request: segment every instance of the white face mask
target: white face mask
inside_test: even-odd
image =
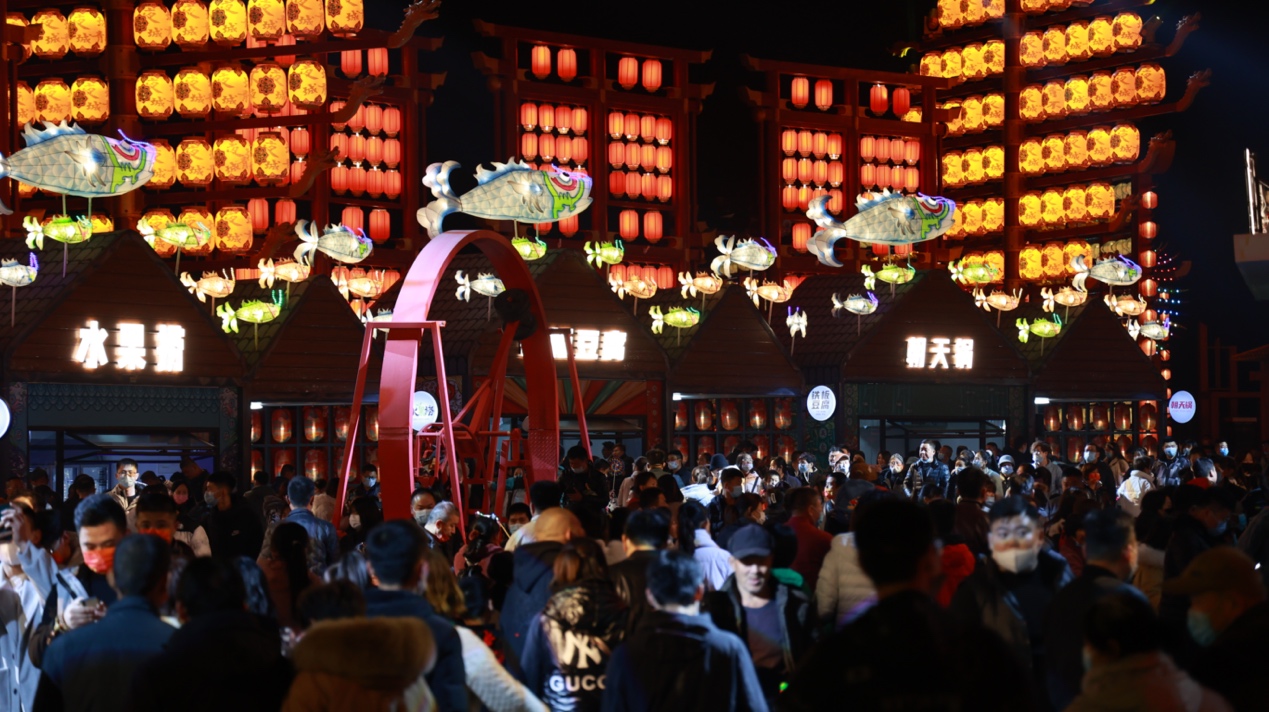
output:
[[[125,489],[129,489],[135,486],[136,482],[136,477],[131,477],[121,476],[116,479],[118,484]]]
[[[681,462],[678,460],[669,460],[667,463],[667,467],[668,471],[673,472],[678,471],[681,467]]]
[[[752,462],[741,461],[743,462],[738,463],[738,467],[742,472],[747,473],[751,472],[753,468]]]
[[[508,530],[510,534],[514,534],[522,528],[525,525],[521,523],[517,523],[508,525]]]
[[[1014,573],[1026,573],[1034,570],[1038,567],[1039,550],[1035,548],[1027,549],[1010,548],[1002,551],[992,550],[992,558],[1002,570]]]
[[[1002,475],[1009,475],[1014,472],[1014,468],[1012,464],[1004,464],[1000,466],[1000,471]]]
[[[425,526],[430,515],[431,509],[424,509],[422,510],[415,510],[412,514],[413,518],[420,527]]]
[[[1090,464],[1096,462],[1097,458],[1096,453],[1092,452],[1085,452],[1083,456],[1084,462]]]

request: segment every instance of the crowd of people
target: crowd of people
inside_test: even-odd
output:
[[[1079,462],[1064,463],[1046,442],[959,451],[928,439],[910,456],[832,448],[826,464],[808,452],[789,464],[746,443],[728,455],[701,456],[693,468],[680,452],[652,449],[636,460],[612,443],[596,458],[577,445],[563,454],[558,477],[513,490],[504,515],[459,512],[444,488],[413,491],[410,520],[383,520],[377,471],[369,466],[350,484],[345,507],[336,512],[338,482],[315,481],[286,468],[275,478],[257,472],[246,487],[230,472],[205,473],[190,460],[168,479],[121,459],[108,492],[87,476],[70,482],[64,502],[41,471],[5,482],[0,522],[0,662],[7,677],[0,710],[382,710],[386,712],[589,710],[1172,710],[1192,712],[1265,709],[1255,660],[1269,628],[1269,444],[1235,461],[1224,444],[1163,443],[1158,456],[1086,446]]]

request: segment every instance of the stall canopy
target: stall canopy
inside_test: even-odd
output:
[[[671,366],[670,389],[685,395],[791,395],[800,393],[805,385],[802,374],[767,321],[766,312],[755,307],[740,284],[729,284],[723,288],[722,296],[702,317],[701,324],[680,358]],[[776,325],[783,330],[785,314],[781,313]]]
[[[1070,321],[1056,344],[1051,344],[1039,366],[1034,381],[1035,395],[1064,400],[1141,400],[1164,399],[1168,387],[1156,367],[1127,332],[1117,317],[1099,301],[1090,297],[1090,303],[1070,311]]]

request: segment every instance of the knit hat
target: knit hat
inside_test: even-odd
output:
[[[730,464],[726,456],[720,453],[715,453],[711,458],[709,466],[711,470],[718,471],[716,470],[721,470],[729,466]]]

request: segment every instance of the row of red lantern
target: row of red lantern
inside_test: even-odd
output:
[[[624,143],[613,142],[608,145],[609,163],[615,170],[624,165],[631,170],[636,170],[641,167],[647,172],[656,171],[664,174],[670,172],[673,167],[674,160],[674,153],[672,148],[668,146],[641,145],[636,143]],[[567,139],[560,139],[556,141],[557,147],[562,141],[567,143]],[[549,139],[545,135],[542,139]]]
[[[1166,74],[1158,64],[1145,64],[1135,69],[1128,67],[1117,70],[1113,73],[1099,72],[1088,77],[1078,76],[1064,80],[1055,80],[1042,85],[1027,85],[1019,94],[1019,117],[1030,122],[1127,107],[1139,104],[1153,104],[1162,100],[1166,92]]]
[[[640,278],[645,281],[655,283],[659,289],[671,289],[678,285],[677,274],[673,267],[665,265],[618,264],[610,266],[608,275],[610,280],[623,281]]]
[[[806,107],[810,99],[810,80],[803,76],[797,76],[792,78],[790,90],[790,102],[796,109],[802,109]],[[814,87],[814,105],[821,111],[828,111],[834,105],[834,90],[832,82],[826,79],[816,79]]]
[[[920,171],[917,167],[897,165],[890,166],[865,163],[860,168],[861,189],[884,188],[896,191],[915,192],[920,188]]]
[[[332,128],[338,131],[348,130],[353,133],[360,133],[364,129],[368,135],[373,136],[381,133],[389,137],[396,137],[402,129],[402,112],[398,107],[367,103],[359,106],[353,116],[344,123],[332,124]],[[329,107],[328,112],[333,113],[341,111],[346,103],[342,101],[331,101]]]
[[[88,57],[100,55],[104,51],[107,41],[107,20],[97,6],[76,7],[67,17],[56,9],[43,9],[36,13],[29,22],[22,13],[6,13],[6,25],[24,28],[30,25],[41,25],[42,30],[36,39],[22,45],[22,60],[33,54],[42,59],[55,60],[63,58],[69,51],[81,56]]]
[[[982,24],[983,22],[1003,18],[1005,11],[1005,0],[981,0],[973,2],[962,2],[962,0],[938,0],[935,16],[940,27],[946,29],[954,29]]]
[[[641,139],[644,143],[656,143],[667,146],[673,138],[673,123],[671,119],[648,114],[641,115],[634,112],[624,113],[616,111],[608,113],[608,136],[615,141],[623,138],[630,143]]]
[[[368,169],[357,165],[351,166],[337,165],[330,170],[331,190],[340,195],[348,193],[356,197],[366,194],[374,198],[384,196],[394,200],[400,195],[403,188],[403,179],[401,173],[396,169],[380,170],[376,167]]]
[[[911,97],[910,90],[904,86],[899,86],[894,89],[892,99],[888,89],[885,85],[878,83],[872,86],[869,91],[869,109],[874,115],[882,116],[891,108],[896,117],[904,117],[911,108]]]
[[[313,480],[322,480],[328,478],[332,470],[328,469],[333,461],[336,473],[342,465],[344,456],[343,448],[338,448],[330,453],[325,447],[305,448],[302,470],[305,476]],[[257,472],[264,472],[271,478],[278,477],[286,466],[297,467],[296,452],[290,448],[274,448],[271,455],[272,461],[271,465],[266,465],[264,450],[252,449],[251,464],[251,476],[254,477]],[[366,464],[377,465],[377,447],[367,447],[365,451]]]
[[[784,158],[781,164],[781,177],[786,184],[797,182],[804,184],[812,184],[817,187],[823,187],[828,184],[835,188],[840,187],[844,179],[844,167],[841,161],[812,160],[808,158]]]
[[[538,134],[527,132],[520,135],[520,154],[524,160],[535,160],[540,158],[543,163],[571,164],[581,168],[589,158],[589,140],[583,137],[554,136],[550,134]],[[619,147],[619,144],[612,144]]]
[[[537,79],[544,79],[551,74],[553,49],[546,45],[536,45],[530,49],[530,71]],[[570,82],[577,77],[578,68],[576,51],[571,48],[561,48],[554,51],[557,76],[564,82]]]
[[[609,192],[614,198],[623,195],[632,200],[641,198],[648,201],[655,200],[666,204],[673,198],[674,192],[673,177],[666,175],[657,175],[651,172],[643,173],[614,170],[609,173]]]
[[[1037,137],[1028,139],[1019,146],[1019,169],[1022,173],[1030,175],[1081,169],[1091,166],[1102,166],[1135,161],[1139,157],[1140,145],[1140,135],[1138,129],[1130,124],[1123,124],[1112,127],[1099,127],[1087,132],[1078,130],[1066,135],[1054,134],[1041,138]]]
[[[355,165],[360,165],[364,162],[372,166],[386,165],[390,168],[397,168],[402,158],[402,146],[400,141],[394,138],[382,139],[377,136],[366,137],[359,134],[348,135],[340,133],[332,133],[330,137],[330,148],[339,152],[340,160],[348,159]]]
[[[909,139],[863,136],[860,140],[860,159],[865,162],[875,160],[880,163],[890,162],[895,164],[904,163],[910,166],[914,166],[919,162],[921,145],[918,139]]]
[[[1142,45],[1143,19],[1135,13],[1119,13],[1113,19],[1108,16],[1098,17],[1090,22],[1078,21],[1066,26],[1052,26],[1042,31],[1038,30],[1025,33],[1020,41],[1019,53],[1020,63],[1026,68],[1039,68],[1049,65],[1060,65],[1073,61],[1082,61],[1097,57],[1108,56],[1120,51],[1133,51]]]
[[[947,135],[956,136],[968,133],[976,133],[989,129],[1002,127],[1004,122],[1004,94],[994,93],[983,96],[970,96],[963,99],[939,103],[938,108],[951,110],[951,116],[946,123]]]
[[[305,406],[302,412],[305,438],[312,443],[326,438],[328,421],[328,406]],[[272,410],[270,420],[271,428],[270,433],[275,443],[289,443],[294,432],[293,426],[294,416],[290,407],[279,407]],[[341,442],[347,441],[350,429],[351,408],[347,406],[337,406],[333,408],[335,438]],[[378,440],[378,406],[366,406],[365,431],[366,438],[372,442]],[[258,410],[251,412],[249,434],[250,442],[255,443],[259,442],[263,436],[263,412]]]
[[[1091,407],[1083,405],[1073,405],[1065,406],[1066,412],[1064,418],[1060,406],[1052,405],[1045,409],[1044,420],[1045,430],[1056,431],[1062,429],[1063,420],[1068,430],[1083,430],[1087,427],[1098,432],[1113,429],[1118,431],[1131,430],[1134,419],[1131,403],[1119,403],[1114,405],[1112,419],[1112,408],[1105,404],[1098,404]],[[1148,429],[1153,429],[1154,424],[1152,420]]]
[[[823,188],[815,188],[805,184],[800,186],[786,185],[781,190],[781,205],[787,211],[805,211],[811,201],[821,197],[829,197],[827,207],[830,213],[840,214],[845,206],[845,197],[843,191],[839,189],[828,190]]]
[[[283,224],[296,222],[296,206],[293,200],[286,198],[278,199],[275,203],[273,213],[273,223],[270,222],[270,207],[268,199],[254,198],[247,201],[247,208],[253,232],[257,234],[265,234],[272,223]]]
[[[365,68],[370,77],[382,77],[387,75],[389,67],[389,57],[387,48],[372,48],[365,51]],[[346,50],[340,52],[340,67],[344,75],[349,78],[357,78],[363,70],[363,56],[361,50]]]
[[[833,161],[840,158],[843,152],[843,141],[842,134],[786,128],[781,133],[781,150],[787,156],[799,155],[803,158],[813,156],[819,160],[826,156]]]
[[[957,204],[953,225],[943,236],[948,239],[962,239],[967,236],[979,236],[1003,231],[1004,222],[1004,198],[990,198],[985,200],[974,200]]]
[[[1003,40],[991,40],[984,43],[975,43],[959,48],[951,48],[943,52],[929,52],[921,58],[918,71],[920,75],[971,81],[1002,74],[1005,67],[1005,46]]]
[[[956,187],[980,184],[990,180],[998,180],[1004,176],[1004,150],[1002,146],[995,145],[984,148],[971,148],[963,152],[953,151],[944,154],[941,161],[942,171],[941,179],[945,187]]]
[[[161,70],[145,71],[137,80],[135,87],[136,106],[140,117],[155,120],[166,120],[174,111],[187,118],[204,118],[213,110],[243,117],[254,112],[257,116],[300,114],[324,107],[327,95],[325,69],[316,60],[302,59],[285,69],[273,62],[258,63],[248,72],[238,65],[222,65],[209,75],[195,67],[183,68],[172,80]]]
[[[589,116],[587,109],[565,105],[539,104],[532,102],[523,102],[520,108],[520,125],[525,132],[539,129],[543,133],[557,132],[562,135],[573,133],[577,135],[583,135],[587,132]]]
[[[641,217],[639,211],[633,210],[622,210],[618,217],[619,228],[618,232],[621,238],[628,241],[635,239],[640,235],[640,227],[642,223],[643,235],[649,242],[654,244],[660,241],[664,234],[664,218],[661,212],[657,210],[650,210],[643,212]]]
[[[160,2],[144,2],[134,10],[133,36],[138,48],[150,51],[163,51],[173,42],[185,50],[201,49],[210,40],[222,46],[232,47],[248,42],[278,41],[289,35],[291,40],[317,38],[327,27],[333,35],[341,37],[351,36],[360,31],[364,24],[363,0],[269,0],[212,0],[208,5],[199,0],[179,0],[170,10]]]
[[[75,121],[88,124],[100,123],[109,117],[109,86],[107,81],[99,77],[82,76],[75,79],[69,87],[62,79],[45,79],[38,84],[33,92],[24,81],[17,84],[17,112],[19,125],[25,125],[37,120],[49,123],[59,123],[63,121]]]
[[[580,225],[578,215],[571,215],[567,217],[552,223],[541,223],[536,225],[539,234],[545,235],[553,230],[558,230],[565,237],[573,237],[579,231]]]
[[[630,55],[619,59],[617,69],[617,83],[622,89],[631,90],[639,83],[648,93],[654,93],[659,90],[662,84],[662,76],[663,70],[661,61],[656,59],[647,59],[641,60]]]
[[[1079,185],[1028,192],[1018,199],[1018,219],[1021,226],[1029,228],[1044,227],[1060,227],[1068,224],[1107,219],[1114,213],[1115,201],[1114,191],[1108,183],[1095,183],[1087,186]]]

